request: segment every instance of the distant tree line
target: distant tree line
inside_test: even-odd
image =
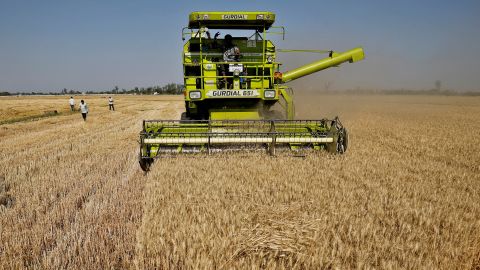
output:
[[[121,89],[117,86],[113,87],[113,89],[105,91],[83,91],[63,89],[59,92],[34,92],[24,93],[26,92],[13,93],[4,91],[0,91],[0,96],[21,95],[70,95],[93,94],[116,94],[151,95],[167,95],[165,94],[174,95],[183,94],[184,86],[180,84],[170,83],[163,86],[141,87],[135,87],[128,90],[123,88]],[[382,90],[360,89],[339,90],[333,91],[327,89],[315,91],[320,93],[337,94],[372,94],[395,95],[434,95],[457,96],[480,96],[480,91],[461,92],[450,90],[440,90],[440,85],[436,84],[436,88],[428,90],[420,90],[398,89]]]
[[[106,91],[102,91],[98,92],[92,91],[88,91],[85,93],[90,94],[98,93],[103,94],[126,94],[149,95],[155,95],[153,94],[164,95],[166,94],[171,95],[182,94],[184,89],[184,85],[174,83],[170,83],[163,86],[141,87],[135,87],[128,90],[124,88],[120,89],[116,85],[112,90]]]
[[[117,85],[110,90],[98,91],[82,91],[64,88],[58,92],[21,92],[17,93],[5,92],[0,92],[0,96],[19,95],[70,95],[93,94],[123,94],[146,95],[174,95],[183,94],[184,85],[174,83],[170,83],[163,86],[139,87],[135,87],[131,89],[126,89],[124,88],[120,89]]]

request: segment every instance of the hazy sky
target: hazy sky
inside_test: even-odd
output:
[[[439,0],[365,1],[352,0],[332,1],[224,1],[101,1],[97,0],[67,1],[45,1],[0,0],[0,91],[59,91],[64,88],[80,90],[108,90],[117,85],[121,88],[161,85],[171,82],[182,83],[181,52],[181,28],[187,25],[189,12],[201,10],[263,10],[275,12],[277,16],[276,25],[285,26],[287,31],[285,40],[275,37],[277,47],[292,49],[333,49],[341,51],[362,45],[367,53],[364,61],[321,72],[304,79],[300,83],[306,87],[317,88],[330,81],[334,89],[358,88],[379,89],[433,89],[435,80],[441,80],[443,88],[459,90],[480,90],[480,0],[443,1]],[[284,62],[284,71],[323,56],[315,54],[282,55],[278,59]]]

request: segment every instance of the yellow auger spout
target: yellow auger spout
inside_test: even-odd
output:
[[[291,81],[313,73],[335,66],[337,66],[345,62],[353,63],[364,59],[364,54],[363,49],[360,47],[341,53],[332,52],[328,58],[322,59],[300,67],[287,72],[283,73],[282,78],[283,83]]]

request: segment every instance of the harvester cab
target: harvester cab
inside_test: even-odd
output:
[[[316,150],[325,149],[330,152],[345,153],[348,143],[348,133],[337,117],[333,119],[309,120],[294,120],[293,91],[285,83],[327,68],[337,66],[345,62],[351,63],[364,59],[363,48],[356,48],[346,52],[337,52],[329,51],[327,57],[284,73],[280,71],[281,63],[276,61],[278,51],[272,41],[267,39],[268,35],[277,34],[285,36],[285,28],[273,26],[276,14],[269,12],[192,12],[189,16],[189,25],[182,30],[182,39],[186,41],[183,47],[182,57],[184,77],[185,112],[181,113],[180,120],[144,120],[143,129],[140,135],[140,166],[147,171],[154,158],[177,153],[210,152],[233,150],[264,149],[274,155],[277,148],[286,148],[291,150],[312,149]],[[277,104],[283,109],[273,111],[272,107]],[[213,31],[218,32],[212,36]]]

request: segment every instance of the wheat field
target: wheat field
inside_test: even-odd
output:
[[[259,153],[168,158],[156,161],[148,175],[142,172],[137,164],[138,137],[142,119],[178,119],[184,105],[181,96],[115,96],[116,112],[109,112],[105,96],[82,96],[91,108],[85,123],[78,112],[68,113],[68,97],[0,97],[0,158],[0,269],[350,269],[480,269],[480,97],[356,95],[326,95],[303,93],[296,96],[297,118],[314,119],[339,115],[350,134],[350,145],[346,155],[332,155],[322,152],[299,158],[287,153],[274,157]],[[38,119],[24,118],[28,116],[40,115],[49,110],[58,110],[59,114]]]

